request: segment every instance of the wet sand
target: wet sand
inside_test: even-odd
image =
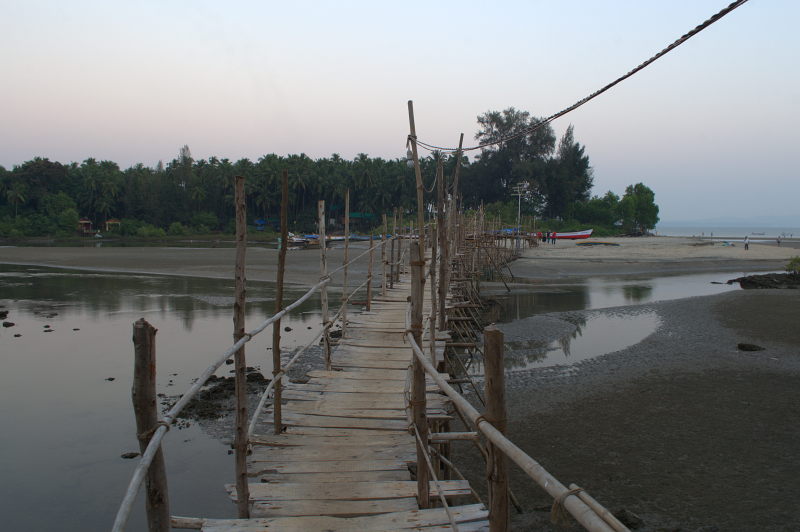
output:
[[[143,247],[106,247],[0,247],[0,263],[66,268],[80,270],[140,273],[234,279],[235,248]],[[287,255],[286,284],[311,286],[320,280],[320,252],[319,248],[292,249]],[[275,282],[279,250],[251,245],[247,251],[247,268],[246,275],[248,280]],[[341,266],[344,254],[343,244],[328,248],[328,272]],[[368,255],[348,268],[354,278],[364,278],[368,268]],[[368,242],[351,242],[349,255],[351,259],[368,250]],[[380,276],[380,250],[375,251],[375,273]],[[341,283],[341,274],[333,277],[333,284]]]
[[[577,483],[613,511],[624,508],[645,520],[641,530],[800,530],[797,500],[800,459],[796,444],[800,439],[800,329],[796,326],[800,297],[798,290],[742,291],[614,309],[615,313],[657,312],[662,322],[656,332],[632,347],[572,366],[571,371],[553,367],[508,374],[509,437],[564,483]],[[548,523],[549,497],[515,469],[512,483],[527,513],[516,517],[515,530],[559,530]],[[559,335],[553,321],[607,310],[537,316],[502,326],[507,340],[527,336],[532,329],[546,337],[549,322],[555,339]],[[478,458],[472,455],[472,468],[476,485],[483,485]],[[739,342],[761,345],[764,351],[747,352],[736,349]]]

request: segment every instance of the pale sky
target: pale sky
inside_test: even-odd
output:
[[[124,168],[140,161],[148,166],[177,157],[179,147],[187,143],[195,157],[258,158],[266,153],[305,153],[314,159],[337,153],[348,159],[361,152],[386,158],[403,157],[408,127],[406,100],[414,99],[418,138],[437,145],[456,145],[460,133],[473,145],[477,114],[513,106],[541,117],[552,114],[617,78],[726,5],[729,0],[534,0],[523,2],[315,2],[0,0],[0,165],[10,168],[38,155],[66,163],[91,157],[114,160]],[[663,221],[719,217],[794,216],[799,224],[800,168],[797,158],[800,86],[798,78],[800,2],[792,0],[752,0],[643,71],[553,124],[558,135],[573,123],[577,140],[586,146],[594,170],[596,195],[611,190],[621,195],[626,185],[642,181],[655,191]]]

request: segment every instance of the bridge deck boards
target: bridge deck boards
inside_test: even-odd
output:
[[[208,532],[253,531],[374,531],[419,529],[450,530],[450,522],[443,508],[419,509],[417,501],[417,485],[408,468],[416,463],[416,443],[413,435],[409,433],[406,390],[412,354],[404,335],[409,281],[400,281],[386,296],[376,298],[371,311],[353,316],[344,338],[340,340],[332,356],[333,371],[313,370],[308,373],[308,383],[289,383],[283,391],[282,423],[286,428],[283,434],[271,435],[272,411],[267,409],[259,421],[263,433],[252,438],[253,451],[249,459],[251,519],[206,519],[202,529]],[[480,504],[450,506],[461,530],[488,530],[488,511]],[[428,415],[432,418],[447,418],[448,399],[439,393],[432,379],[427,379]],[[453,502],[471,494],[467,481],[440,481],[443,495]],[[443,356],[446,333],[437,333],[436,352],[439,359]],[[431,482],[430,490],[433,497],[438,497],[437,486]],[[227,489],[235,501],[235,486],[229,485]],[[429,351],[431,342],[425,335],[425,349]]]

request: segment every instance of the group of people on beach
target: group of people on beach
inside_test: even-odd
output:
[[[547,232],[537,232],[537,238],[543,243],[549,243],[555,245],[557,240],[557,232],[545,231]]]

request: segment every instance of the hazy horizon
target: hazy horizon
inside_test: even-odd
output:
[[[256,158],[268,153],[352,158],[359,153],[386,158],[404,157],[408,128],[406,100],[414,99],[418,137],[436,145],[454,145],[463,131],[466,144],[473,144],[477,114],[512,106],[542,117],[558,111],[621,75],[729,3],[704,0],[658,4],[621,0],[606,2],[507,2],[490,6],[477,2],[407,3],[401,8],[370,2],[276,4],[257,2],[226,4],[197,1],[110,3],[97,0],[64,3],[51,0],[4,2],[0,41],[5,52],[0,135],[0,164],[8,168],[39,156],[66,163],[91,157],[116,161],[123,168],[140,162],[148,166],[177,157],[179,147],[188,143],[195,157]],[[594,170],[594,194],[622,193],[626,185],[642,181],[654,190],[662,220],[686,220],[731,216],[795,216],[800,187],[794,155],[795,125],[800,119],[796,98],[800,88],[795,63],[800,40],[794,27],[800,13],[800,3],[779,0],[747,3],[642,72],[553,124],[558,135],[573,123],[577,140],[585,145]]]

